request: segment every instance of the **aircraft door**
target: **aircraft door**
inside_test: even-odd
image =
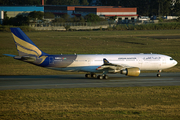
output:
[[[138,59],[138,64],[141,65],[143,64],[143,59],[141,58]]]
[[[166,64],[166,59],[164,58],[162,58],[162,64]]]
[[[141,68],[142,70],[143,64],[143,59],[141,58],[138,59],[138,64],[139,68]]]
[[[92,60],[88,59],[87,62],[88,60],[88,65],[91,65],[92,64]]]
[[[54,57],[49,57],[49,64],[54,64]]]

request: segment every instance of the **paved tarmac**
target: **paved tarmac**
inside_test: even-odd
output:
[[[161,77],[156,77],[156,73],[141,73],[140,76],[136,77],[130,77],[119,74],[109,74],[109,79],[107,80],[101,80],[92,78],[88,78],[90,79],[84,77],[84,74],[68,75],[55,75],[49,76],[51,75],[35,76],[0,76],[0,90],[6,90],[25,89],[44,89],[63,88],[85,88],[92,87],[90,88],[99,87],[125,87],[144,86],[179,86],[180,84],[180,73],[161,73]]]

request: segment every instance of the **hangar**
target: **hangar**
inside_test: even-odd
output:
[[[44,12],[51,12],[55,14],[57,16],[59,16],[63,14],[67,14],[71,16],[71,17],[76,16],[81,16],[83,17],[90,13],[96,14],[97,15],[101,17],[105,17],[105,18],[113,16],[117,16],[117,22],[118,20],[118,19],[123,20],[136,20],[138,16],[137,12],[137,8],[127,8],[119,6],[57,6],[53,5],[55,6],[44,6]]]
[[[83,17],[87,15],[88,14],[92,13],[97,15],[101,17],[107,18],[113,16],[117,16],[117,17],[116,21],[118,22],[120,20],[125,21],[129,21],[129,20],[133,21],[137,19],[138,15],[137,12],[137,8],[129,8],[118,6],[75,6],[57,5],[43,5],[42,3],[42,6],[0,6],[0,11],[7,11],[7,16],[10,17],[14,17],[20,14],[26,15],[30,12],[35,11],[49,12],[54,13],[56,17],[58,17],[63,14],[67,14],[71,17],[77,16],[81,16]]]

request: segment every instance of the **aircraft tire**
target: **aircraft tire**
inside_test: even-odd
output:
[[[96,74],[91,74],[92,79],[93,78],[96,78],[97,77]]]
[[[107,79],[109,78],[108,75],[106,75],[102,78]]]
[[[91,74],[85,74],[86,79],[87,78],[91,78]]]
[[[160,77],[162,75],[158,74],[157,73],[157,77]]]
[[[103,76],[102,75],[98,75],[98,77],[97,78],[101,80],[103,79]]]

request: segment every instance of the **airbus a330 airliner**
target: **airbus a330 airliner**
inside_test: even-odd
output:
[[[96,78],[96,73],[102,73],[102,75],[98,75],[97,78],[100,79],[108,79],[107,73],[118,73],[123,74],[129,76],[139,76],[141,70],[159,70],[157,75],[159,78],[161,70],[169,68],[174,66],[178,63],[169,56],[158,54],[101,54],[97,55],[93,54],[69,55],[50,55],[40,50],[27,36],[20,28],[10,28],[18,51],[19,55],[15,55],[5,54],[4,55],[12,57],[15,59],[34,64],[35,65],[51,69],[63,71],[70,71],[87,72],[86,76],[84,77],[91,78]]]

